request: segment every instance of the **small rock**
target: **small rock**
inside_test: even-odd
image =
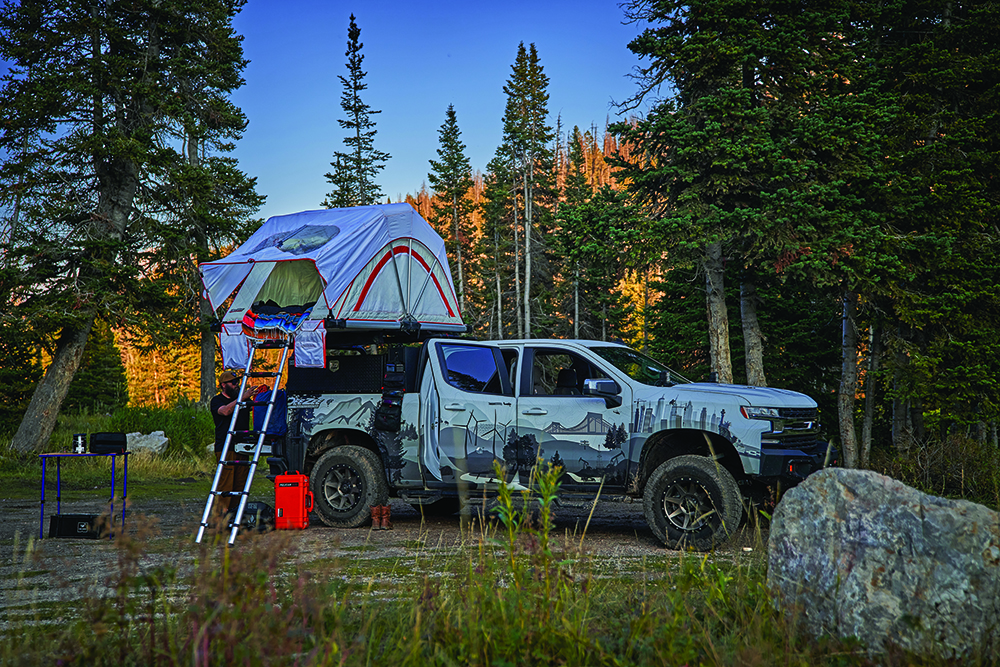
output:
[[[932,497],[872,471],[829,469],[810,476],[805,482],[787,492],[776,508],[770,532],[768,582],[778,605],[799,615],[805,629],[815,635],[856,636],[874,652],[881,652],[889,642],[912,652],[951,658],[979,650],[998,650],[992,639],[1000,626],[1000,514],[976,503]]]
[[[155,431],[147,435],[137,432],[127,434],[127,449],[131,452],[144,451],[148,451],[154,454],[160,454],[165,450],[169,442],[163,431]]]

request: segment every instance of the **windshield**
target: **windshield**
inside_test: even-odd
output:
[[[597,347],[591,348],[593,352],[613,365],[632,379],[643,384],[654,386],[671,386],[678,382],[689,382],[685,378],[672,371],[666,366],[630,348],[614,346],[616,347]]]

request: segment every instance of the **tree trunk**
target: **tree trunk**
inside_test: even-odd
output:
[[[579,339],[580,335],[579,326],[580,318],[579,295],[579,262],[576,262],[574,270],[574,338]]]
[[[909,408],[909,401],[904,396],[904,386],[905,370],[909,363],[909,358],[902,346],[902,342],[905,338],[904,331],[901,330],[895,346],[893,372],[894,397],[892,405],[892,439],[893,445],[897,452],[905,452],[909,450],[912,444],[912,440],[908,422]]]
[[[741,311],[745,348],[745,360],[747,380],[748,385],[764,387],[768,385],[764,371],[763,350],[763,340],[757,316],[757,309],[758,297],[754,277],[752,273],[748,271],[744,275],[741,287]]]
[[[892,406],[892,440],[894,448],[899,452],[904,452],[909,450],[911,444],[911,440],[909,436],[908,421],[907,416],[909,411],[908,402],[898,397],[893,399]]]
[[[40,450],[47,447],[55,426],[61,405],[67,394],[71,382],[81,363],[86,343],[95,320],[95,314],[91,312],[78,327],[65,327],[60,334],[52,361],[34,392],[25,414],[11,444],[16,451],[28,453]]]
[[[499,269],[499,265],[497,262],[495,272],[497,304],[497,339],[501,341],[504,337],[502,311],[502,296],[501,283]]]
[[[869,465],[874,412],[876,385],[876,377],[880,360],[881,350],[881,335],[874,323],[870,328],[869,339],[869,361],[866,373],[865,392],[865,411],[862,431],[860,455],[860,467],[867,469]]]
[[[926,443],[926,433],[923,416],[922,401],[918,395],[910,401],[910,413],[909,415],[912,432],[912,436],[916,444],[923,447]]]
[[[525,242],[525,258],[523,304],[524,312],[524,338],[531,338],[531,303],[530,299],[532,262],[531,249],[532,221],[533,213],[532,200],[533,194],[529,177],[526,169],[524,180],[525,216],[525,228],[524,232]]]
[[[460,230],[460,218],[458,208],[458,197],[455,193],[453,196],[453,215],[455,231],[456,249],[456,258],[458,271],[459,293],[459,306],[460,312],[464,313],[465,309],[465,295],[461,237]]]
[[[520,246],[518,224],[519,224],[518,211],[515,192],[512,205],[514,221],[514,261],[513,272],[515,280],[514,308],[517,327],[518,338],[524,338],[523,313],[520,307],[521,294],[520,261]]]
[[[649,270],[647,266],[644,272],[643,279],[643,300],[642,323],[642,337],[643,343],[642,350],[645,354],[649,352],[648,324],[649,310],[649,293],[648,276]]]
[[[216,337],[209,328],[209,322],[215,319],[215,314],[206,298],[203,294],[199,296],[199,301],[202,323],[200,338],[200,402],[207,406],[216,393]]]
[[[216,393],[216,337],[208,327],[216,318],[216,314],[207,299],[200,283],[200,274],[198,265],[199,257],[195,256],[193,269],[192,288],[197,292],[201,323],[199,377],[199,402],[207,406]],[[188,164],[196,169],[200,167],[200,154],[201,142],[192,132],[188,131],[186,141],[186,157]],[[207,237],[199,219],[191,220],[199,248],[200,257],[210,257]]]
[[[854,421],[854,410],[857,385],[858,368],[857,357],[857,331],[855,322],[858,298],[857,292],[847,291],[844,295],[844,302],[842,320],[842,374],[838,397],[838,409],[841,440],[845,466],[849,468],[856,468],[858,463],[858,451]]]
[[[717,380],[721,383],[731,384],[733,380],[729,342],[728,314],[726,306],[724,286],[724,269],[721,243],[712,243],[706,247],[703,261],[706,274],[706,291],[711,370],[716,373]]]

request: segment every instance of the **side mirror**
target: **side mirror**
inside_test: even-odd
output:
[[[620,395],[617,384],[614,380],[606,378],[593,378],[584,380],[583,391],[584,395],[604,398],[608,408],[618,407],[622,405],[623,401]]]

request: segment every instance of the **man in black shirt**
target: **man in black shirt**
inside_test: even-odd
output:
[[[231,371],[224,371],[220,378],[220,392],[211,400],[210,407],[215,426],[215,452],[218,460],[221,456],[236,404],[240,383],[239,377]],[[222,470],[217,490],[221,492],[242,491],[245,486],[250,466],[242,465],[225,465]],[[234,430],[239,431],[248,431],[252,412],[252,408],[243,407],[238,413]],[[240,496],[220,497],[222,508],[234,516],[239,506]],[[227,460],[249,461],[248,455],[235,453],[235,438],[230,444]],[[254,387],[247,387],[243,395],[243,400],[247,400],[256,392]]]

